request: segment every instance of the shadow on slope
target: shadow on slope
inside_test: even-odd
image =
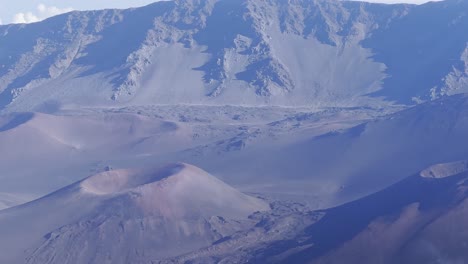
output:
[[[383,218],[388,223],[396,222],[401,216],[406,208],[413,204],[417,204],[419,226],[414,223],[410,228],[410,233],[417,234],[428,224],[451,210],[464,201],[467,195],[465,191],[468,186],[468,172],[466,172],[466,163],[464,163],[465,170],[460,173],[459,167],[454,170],[455,175],[444,175],[440,177],[433,177],[424,172],[419,175],[412,176],[388,188],[359,200],[335,208],[319,211],[325,215],[317,222],[306,228],[297,239],[274,243],[258,254],[255,263],[261,263],[290,250],[299,249],[290,253],[286,253],[286,257],[280,262],[285,263],[315,263],[314,261],[319,259],[319,263],[339,263],[320,259],[328,254],[333,254],[346,243],[351,241],[368,228],[373,222]],[[355,249],[350,253],[356,256],[361,255],[365,258],[374,252],[359,252]],[[378,241],[383,245],[395,241]],[[397,241],[404,249],[405,241]],[[388,259],[381,263],[388,263],[392,261]],[[388,255],[393,258],[400,256]]]
[[[6,123],[1,122],[2,120],[0,119],[0,132],[4,132],[13,129],[22,125],[26,123],[31,120],[34,116],[34,113],[17,113],[19,114],[14,114],[10,115],[6,121]]]
[[[363,46],[372,49],[375,54],[374,59],[386,65],[388,77],[384,82],[384,89],[374,94],[378,96],[385,96],[389,99],[404,103],[412,103],[412,97],[420,97],[425,100],[430,99],[430,89],[441,85],[445,76],[451,72],[453,68],[457,68],[465,72],[464,65],[460,58],[466,47],[468,37],[465,33],[468,23],[468,17],[464,14],[468,8],[468,1],[443,1],[441,2],[434,2],[412,7],[407,15],[395,21],[387,26],[383,26],[371,35],[371,37],[363,41]]]

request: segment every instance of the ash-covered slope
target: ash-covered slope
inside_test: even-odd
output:
[[[189,104],[236,105],[292,105],[333,106],[368,105],[380,101],[371,94],[382,95],[389,99],[406,103],[466,91],[466,34],[462,33],[468,21],[463,14],[467,1],[449,1],[418,6],[406,5],[387,5],[352,2],[313,0],[273,1],[247,0],[192,0],[161,2],[137,9],[74,12],[29,25],[0,25],[0,107],[10,110],[37,111],[52,111],[62,106],[87,106],[185,103]]]
[[[60,116],[38,113],[14,113],[0,116],[0,166],[3,172],[0,176],[1,185],[0,190],[0,209],[25,201],[40,197],[92,174],[102,171],[105,167],[112,166],[123,168],[130,166],[129,158],[143,156],[152,153],[166,154],[190,145],[191,135],[190,129],[178,123],[134,114],[124,114],[64,115]],[[119,160],[118,165],[110,160]],[[155,164],[151,161],[148,165]]]
[[[465,138],[468,133],[468,97],[464,95],[456,95],[425,103],[348,129],[337,129],[333,132],[305,137],[298,137],[279,147],[253,149],[250,153],[242,152],[226,161],[219,159],[215,164],[225,172],[234,172],[245,177],[249,176],[249,182],[261,185],[267,183],[269,188],[284,191],[288,184],[272,184],[285,179],[290,182],[296,182],[295,192],[305,196],[306,194],[316,195],[324,200],[322,206],[330,207],[357,199],[375,192],[399,181],[408,175],[413,174],[433,164],[468,159],[468,143]],[[304,124],[299,120],[289,119],[283,122],[298,128]],[[200,165],[211,170],[212,163]],[[273,122],[272,127],[281,126],[282,122]],[[241,168],[236,164],[242,164]]]
[[[254,263],[326,263],[330,264],[341,263],[372,263],[376,264],[397,263],[465,263],[468,259],[466,244],[468,237],[466,217],[468,216],[468,168],[466,160],[433,166],[390,187],[377,193],[356,201],[334,208],[321,211],[324,215],[320,220],[308,227],[295,239],[274,243],[259,251],[252,261]]]
[[[268,203],[243,194],[198,168],[185,164],[175,164],[156,171],[122,170],[104,172],[69,186],[38,200],[0,212],[1,249],[0,262],[7,263],[147,263],[160,259],[175,256],[201,248],[252,224],[247,218],[252,213],[269,209]]]

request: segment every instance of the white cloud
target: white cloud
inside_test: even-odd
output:
[[[71,8],[60,8],[53,6],[47,6],[43,4],[38,4],[36,12],[27,12],[17,13],[13,18],[13,23],[32,23],[40,21],[53,16],[72,11],[75,9]]]
[[[28,13],[17,13],[13,18],[13,23],[31,23],[39,21],[39,18],[31,12],[26,12]]]

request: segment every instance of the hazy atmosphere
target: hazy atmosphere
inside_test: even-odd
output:
[[[0,1],[0,164],[0,264],[176,264],[263,263],[324,264],[468,264],[468,15],[468,0],[452,0],[415,4],[388,4],[333,0],[181,0],[153,2],[139,1]]]

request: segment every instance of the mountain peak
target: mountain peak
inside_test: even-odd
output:
[[[268,210],[267,204],[255,198],[245,195],[206,172],[192,165],[181,163],[175,163],[156,170],[146,170],[126,169],[107,171],[92,176],[78,183],[80,192],[94,196],[106,196],[114,197],[106,202],[112,204],[117,200],[123,198],[140,209],[144,215],[160,215],[172,219],[179,219],[187,217],[209,217],[215,215],[221,215],[235,217],[248,215],[256,211]]]
[[[102,172],[87,178],[79,183],[82,191],[98,195],[116,194],[134,190],[143,187],[144,185],[159,184],[163,181],[168,180],[175,181],[182,180],[183,175],[189,175],[195,177],[206,177],[208,174],[193,166],[182,163],[176,163],[166,166],[165,168],[155,171],[148,171],[133,169],[121,169]]]
[[[119,263],[136,252],[143,252],[154,259],[173,256],[207,246],[219,239],[236,231],[243,223],[249,225],[248,216],[255,212],[269,210],[268,204],[260,199],[246,195],[231,187],[197,167],[182,163],[175,163],[158,170],[148,170],[126,169],[102,172],[23,206],[12,208],[6,213],[0,213],[0,232],[5,235],[0,239],[0,245],[5,248],[7,244],[14,249],[7,255],[0,254],[0,263],[19,263],[24,256],[24,249],[33,249],[42,244],[29,258],[31,263],[54,263],[55,259],[62,263],[72,262],[83,263],[105,263],[103,255],[94,249],[107,244],[113,253],[111,263]],[[32,228],[27,216],[35,213],[35,224]],[[9,227],[10,219],[25,219]],[[16,240],[8,235],[24,237],[24,240]],[[10,243],[14,240],[21,244]],[[94,245],[89,248],[83,245]]]

